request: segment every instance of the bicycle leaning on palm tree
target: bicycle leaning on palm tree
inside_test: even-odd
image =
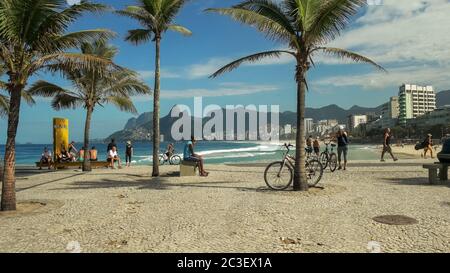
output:
[[[272,163],[267,166],[264,175],[265,182],[270,189],[277,190],[284,190],[288,188],[293,182],[294,172],[295,158],[289,154],[290,148],[294,146],[290,144],[284,144],[283,147],[286,148],[286,152],[283,155],[282,161],[277,161]],[[306,176],[308,181],[308,185],[312,187],[316,186],[320,181],[323,175],[323,167],[320,161],[313,157],[311,157],[306,160]]]

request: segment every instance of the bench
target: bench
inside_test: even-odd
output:
[[[186,161],[183,160],[180,164],[180,177],[187,176],[196,176],[197,174],[198,162]]]
[[[82,168],[83,162],[62,162],[58,163],[54,163],[50,164],[52,165],[54,169],[61,169],[78,168],[78,169]],[[110,166],[110,163],[105,161],[91,161],[90,163],[92,168],[105,168]],[[40,162],[36,162],[36,167],[40,167],[41,163]],[[46,164],[42,164],[42,167],[48,167],[49,164],[48,163]]]
[[[429,177],[429,183],[433,185],[438,184],[438,169],[439,171],[439,179],[441,182],[449,180],[448,179],[448,168],[450,164],[435,162],[437,163],[431,164],[427,164],[423,165],[423,169],[428,169]]]

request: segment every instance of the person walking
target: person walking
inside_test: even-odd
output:
[[[383,142],[383,148],[381,156],[381,162],[385,162],[384,157],[384,156],[386,152],[390,154],[394,162],[398,160],[394,155],[392,151],[392,149],[390,145],[391,143],[392,133],[391,135],[391,130],[390,128],[386,128],[384,133]]]
[[[427,137],[424,142],[424,152],[423,156],[426,160],[428,151],[430,152],[431,158],[434,158],[433,153],[433,144],[432,135],[430,134],[428,134]]]
[[[126,146],[125,158],[126,160],[126,167],[130,167],[131,165],[132,158],[134,151],[134,149],[132,145],[131,141],[127,141]]]

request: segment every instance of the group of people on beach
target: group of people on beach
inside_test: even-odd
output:
[[[56,156],[56,162],[61,163],[80,162],[84,161],[85,154],[86,152],[84,148],[78,150],[75,145],[74,140],[68,144],[68,149],[62,144],[60,151]],[[114,169],[116,161],[118,164],[118,168],[121,168],[121,159],[118,153],[117,146],[113,138],[107,147],[107,160],[110,164],[109,166]],[[43,165],[47,165],[49,169],[54,162],[51,150],[45,147],[41,155],[40,163],[39,165],[41,170]],[[127,167],[131,166],[131,164],[133,153],[133,147],[131,141],[127,141],[125,150],[125,159]],[[94,145],[88,152],[87,159],[93,162],[98,161],[98,151]]]
[[[348,158],[348,149],[349,141],[347,132],[344,129],[344,127],[340,126],[337,132],[331,137],[330,142],[334,142],[337,143],[338,166],[338,170],[346,170],[348,161],[347,156]],[[310,134],[306,141],[306,147],[307,145],[306,152],[310,154],[314,153],[318,158],[320,155],[320,137],[317,136],[314,140]]]
[[[338,170],[346,170],[348,161],[347,159],[348,155],[348,147],[349,143],[348,134],[343,127],[339,127],[339,128],[335,135],[332,136],[330,142],[334,142],[337,143]],[[398,159],[393,153],[391,145],[393,137],[392,132],[390,128],[385,128],[383,135],[383,146],[381,154],[381,162],[385,162],[384,156],[387,152],[392,158],[395,163]],[[316,137],[315,139],[310,135],[306,140],[306,144],[307,148],[306,152],[310,154],[314,153],[318,158],[320,155],[320,137]],[[426,159],[428,152],[433,159],[433,140],[431,134],[428,134],[423,142],[418,144],[416,149],[422,149],[425,151],[420,155]]]
[[[120,169],[122,168],[122,161],[119,155],[117,145],[114,139],[111,139],[111,142],[108,144],[107,149],[107,160],[110,164],[111,169],[115,169],[115,163],[119,164],[118,165],[119,170]],[[125,151],[125,159],[126,167],[130,167],[132,162],[132,158],[134,153],[134,149],[132,144],[130,140],[126,142]]]

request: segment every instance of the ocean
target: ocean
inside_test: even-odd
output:
[[[270,162],[280,160],[284,150],[281,145],[277,143],[255,142],[219,141],[199,141],[196,146],[196,152],[204,156],[206,163],[212,164],[225,163],[241,163]],[[21,144],[16,146],[16,164],[24,166],[28,165],[32,165],[39,160],[42,152],[45,147],[53,148],[51,144]],[[372,160],[379,159],[379,154],[374,145],[349,145],[349,160]],[[134,143],[134,154],[133,163],[139,165],[150,165],[152,162],[152,143]],[[107,144],[101,143],[94,143],[90,146],[95,146],[99,153],[99,160],[106,160]],[[182,156],[184,146],[184,142],[175,143],[175,153]],[[124,157],[125,143],[119,143],[118,148],[120,156]],[[169,143],[162,143],[160,152],[164,152]],[[5,146],[0,144],[1,159],[3,159]],[[79,148],[83,145],[77,142],[76,147]]]

